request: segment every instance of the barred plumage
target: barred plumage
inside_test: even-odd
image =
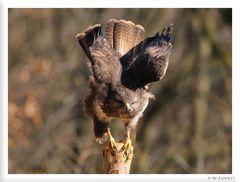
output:
[[[91,62],[91,69],[93,78],[91,81],[90,90],[86,95],[84,101],[85,111],[94,118],[94,129],[96,140],[100,143],[105,142],[110,136],[110,142],[114,141],[111,137],[109,129],[109,122],[114,119],[119,119],[125,122],[126,140],[126,147],[130,136],[133,141],[135,137],[137,123],[143,112],[146,108],[150,99],[155,97],[151,93],[147,92],[147,85],[153,81],[157,81],[163,78],[167,69],[172,47],[171,40],[172,24],[163,29],[162,33],[157,33],[155,36],[144,39],[145,30],[141,25],[137,25],[130,21],[122,20],[110,19],[105,26],[98,24],[91,26],[83,33],[78,34],[77,38],[81,46]]]

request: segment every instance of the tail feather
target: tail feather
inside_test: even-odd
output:
[[[116,19],[112,19],[108,20],[108,21],[105,28],[105,37],[108,41],[113,48],[114,46],[113,39],[114,35],[114,31],[117,21]]]
[[[140,25],[136,25],[134,28],[134,38],[135,40],[133,46],[135,46],[141,42],[144,38],[145,34],[145,29]]]
[[[119,21],[116,25],[114,33],[114,47],[118,53],[119,52],[122,56],[123,55],[128,46],[127,43],[127,38],[126,34],[128,33],[129,29],[128,24],[122,21]]]
[[[106,38],[109,42],[112,47],[122,56],[125,54],[132,48],[139,43],[144,39],[145,30],[144,29],[141,25],[135,25],[133,22],[124,20],[123,19],[119,20],[114,19],[110,19],[106,25],[105,32],[105,36]]]
[[[132,56],[137,54],[139,47],[136,46],[137,45],[141,42],[143,41],[145,32],[144,28],[140,25],[136,25],[131,21],[111,19],[106,23],[104,35],[102,31],[102,26],[99,24],[94,25],[89,27],[84,33],[80,33],[76,36],[79,42],[79,43],[90,60],[91,61],[93,61],[93,58],[91,57],[91,53],[89,48],[93,45],[95,40],[100,36],[104,36],[111,46],[112,47],[122,56],[126,54],[127,53]],[[136,47],[137,48],[133,48],[135,45]]]
[[[139,49],[141,49],[140,46],[136,46],[140,43],[143,42],[144,37],[145,33],[145,31],[143,27],[139,25],[136,25],[134,29],[134,36],[133,36],[135,39],[134,43],[132,47],[128,53],[128,54],[131,58],[133,57],[137,57],[135,56],[139,53]]]

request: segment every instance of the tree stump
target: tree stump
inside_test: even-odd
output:
[[[103,155],[102,172],[105,174],[129,174],[132,160],[133,158],[133,147],[131,148],[131,152],[128,156],[125,154],[125,150],[121,151],[123,144],[122,142],[116,142],[117,150],[112,148],[110,145],[106,145],[104,149],[103,150]]]

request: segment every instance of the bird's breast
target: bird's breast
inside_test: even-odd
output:
[[[111,117],[117,119],[122,119],[126,120],[131,119],[140,114],[145,110],[146,106],[147,105],[144,105],[140,107],[134,108],[131,110],[127,110],[126,107],[124,107],[117,103],[113,102],[109,103],[106,103],[102,105],[102,111],[106,116]]]

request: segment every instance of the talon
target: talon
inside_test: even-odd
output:
[[[120,150],[120,152],[123,152],[125,149],[124,145]]]
[[[126,138],[123,142],[124,144],[121,149],[120,152],[123,152],[124,150],[128,151],[128,150],[132,145],[131,146],[131,142],[130,138]]]
[[[110,130],[111,129],[108,129],[109,141],[110,147],[113,149],[117,150],[117,146],[115,140],[112,136]]]
[[[133,152],[133,147],[131,143],[131,141],[129,137],[127,137],[124,141],[124,145],[122,147],[120,151],[121,152],[126,151],[124,153],[124,157],[128,158],[126,159],[129,160],[130,160],[131,157],[130,156]]]
[[[132,160],[133,157],[131,156],[127,156],[125,160],[126,163],[128,160]]]
[[[126,163],[128,160],[132,160],[132,157],[127,157],[125,161]]]
[[[118,150],[117,149],[116,143],[113,137],[111,137],[110,139],[110,143],[109,141],[111,148]]]
[[[131,153],[132,155],[133,150],[132,152],[132,148],[125,152],[127,155],[128,157]]]

